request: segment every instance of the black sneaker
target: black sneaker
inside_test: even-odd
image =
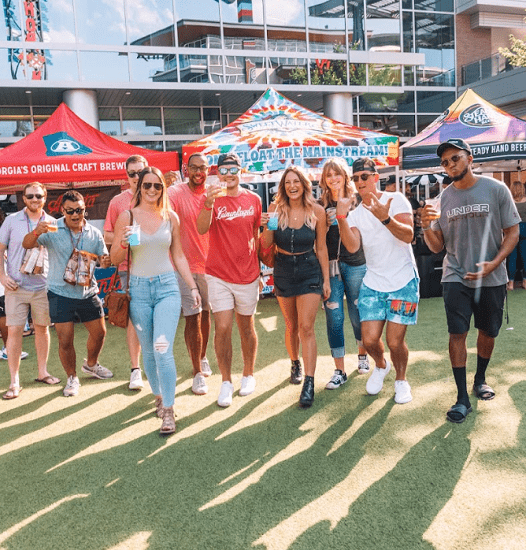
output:
[[[299,360],[294,360],[296,361],[292,361],[291,368],[290,383],[293,384],[298,385],[302,383],[303,377],[302,368],[301,364]]]
[[[330,390],[337,389],[347,381],[347,374],[339,369],[336,369],[333,375],[328,383],[325,388]]]

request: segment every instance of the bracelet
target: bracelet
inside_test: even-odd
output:
[[[35,235],[38,239],[39,235],[36,231],[36,230],[35,228],[32,232],[34,235],[34,237]]]
[[[388,218],[380,222],[385,226],[386,226],[391,222],[391,218],[389,215]]]
[[[203,205],[203,208],[207,211],[212,211],[213,209],[213,207],[208,208],[208,207],[205,206],[207,205]]]
[[[347,216],[345,215],[336,215],[336,219],[346,219]]]
[[[426,228],[422,227],[423,232],[424,231],[427,231],[432,229],[431,226],[431,225]]]
[[[122,242],[120,242],[120,245],[122,249],[126,250],[128,247],[129,246],[124,246],[123,247]]]

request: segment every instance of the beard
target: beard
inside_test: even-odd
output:
[[[459,175],[449,178],[454,182],[462,180],[467,174],[469,169],[469,167],[466,167]]]

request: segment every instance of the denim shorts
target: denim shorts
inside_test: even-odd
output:
[[[274,289],[276,296],[283,297],[290,297],[307,294],[323,295],[322,276],[321,268],[317,257],[313,250],[303,254],[289,255],[277,253],[275,257],[275,263],[273,276],[274,280]]]
[[[361,322],[368,321],[388,321],[403,325],[413,325],[417,323],[417,318],[419,295],[419,280],[415,277],[406,285],[402,288],[398,290],[390,292],[382,292],[374,290],[362,284],[359,297],[358,304]]]

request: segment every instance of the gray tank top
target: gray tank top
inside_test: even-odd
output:
[[[131,247],[131,275],[142,277],[151,277],[175,270],[171,262],[170,249],[172,241],[170,220],[164,220],[157,231],[151,235],[141,231],[140,240],[140,245]]]

